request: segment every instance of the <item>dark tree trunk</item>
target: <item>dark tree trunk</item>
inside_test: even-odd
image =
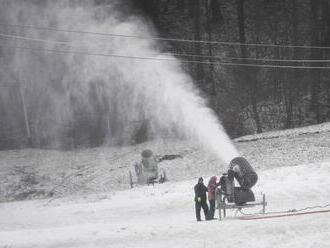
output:
[[[245,90],[247,85],[248,87],[249,97],[252,108],[253,116],[256,124],[257,132],[261,134],[262,130],[259,113],[258,112],[258,93],[257,74],[257,70],[255,69],[242,68],[241,73],[242,71],[242,76],[240,80],[240,84]],[[245,30],[245,23],[244,6],[245,0],[238,0],[237,8],[238,18],[239,41],[241,43],[240,47],[240,51],[242,59],[242,63],[247,62],[246,58],[248,57],[248,52],[247,48],[244,44],[246,43]],[[244,87],[244,83],[246,86]]]
[[[247,48],[244,44],[246,43],[244,18],[245,20],[244,13],[244,4],[245,0],[237,0],[237,11],[238,23],[237,21],[238,26],[238,30],[240,46],[240,57],[242,58],[241,63],[243,64],[249,61],[246,60],[247,56],[248,58],[248,53]],[[238,67],[237,71],[238,79],[238,87],[241,92],[242,95],[245,94],[248,89],[247,85],[249,84],[250,80],[249,81],[249,76],[248,69],[245,67]]]
[[[315,119],[318,124],[321,120],[320,115],[319,96],[320,92],[320,71],[316,69],[312,69],[310,70],[311,78],[311,109],[312,111],[315,115]],[[321,31],[320,33],[321,24],[319,19],[320,9],[320,0],[310,0],[311,14],[311,45],[314,46],[320,46],[320,37]],[[311,49],[311,60],[320,59],[321,54],[320,53],[319,49]]]
[[[201,13],[200,0],[192,0],[193,2],[193,15],[194,35],[194,39],[199,41],[200,39],[201,41]],[[196,71],[195,75],[197,83],[202,89],[206,86],[204,84],[203,86],[204,76],[204,69],[202,64],[196,63]],[[195,54],[199,55],[203,55],[202,47],[201,43],[197,42],[194,45]],[[199,60],[198,56],[197,58],[196,56],[195,60]]]
[[[257,133],[261,133],[262,132],[262,128],[258,107],[259,90],[260,91],[259,87],[258,78],[259,68],[253,68],[249,71],[252,76],[251,86],[252,90],[251,95],[251,101],[254,117],[256,124],[257,129]],[[257,11],[255,23],[255,35],[256,35],[255,39],[256,43],[260,43],[260,28],[261,20],[259,11]],[[257,60],[259,58],[259,54],[260,52],[258,47],[255,48],[255,54]]]
[[[282,99],[281,88],[282,74],[283,70],[276,68],[275,68],[271,71],[273,72],[272,75],[274,84],[272,85],[271,86],[273,90],[273,100],[275,104],[278,104]],[[274,33],[273,38],[273,42],[274,44],[278,44],[279,38],[279,27],[278,23],[275,23],[273,27]],[[281,59],[281,51],[279,47],[276,47],[274,50],[274,57],[278,59]]]
[[[324,46],[329,47],[330,45],[330,9],[330,4],[328,0],[322,0],[322,46]],[[330,79],[330,74],[328,71],[323,73],[326,75],[323,78],[322,86],[323,84],[325,94],[324,95],[324,102],[322,102],[322,106],[324,105],[325,110],[324,112],[324,116],[322,113],[322,121],[325,120],[330,120],[330,82],[329,77]],[[330,51],[324,48],[323,53],[323,58],[328,59],[330,55]]]
[[[193,10],[194,32],[195,40],[201,40],[201,33],[200,16],[201,18],[200,9],[200,0],[193,0]],[[201,43],[195,43],[195,48],[201,50]]]
[[[208,79],[208,83],[211,84],[211,95],[214,97],[216,94],[216,83],[214,77],[214,73],[215,73],[214,69],[214,65],[211,63],[215,61],[211,58],[213,55],[213,47],[211,43],[208,43],[208,56],[210,56],[209,61],[210,63],[209,68]],[[206,4],[207,12],[207,28],[208,40],[211,41],[212,41],[212,28],[211,17],[212,19],[211,12],[211,7],[212,7],[209,0],[206,1],[207,5]]]
[[[297,70],[298,69],[292,69],[290,73],[290,77],[288,81],[286,99],[286,119],[285,128],[293,128],[294,126],[293,113],[293,109],[297,92],[297,79],[299,74]],[[298,36],[298,29],[297,25],[298,21],[297,16],[297,4],[296,0],[292,0],[292,16],[291,20],[292,26],[292,42],[295,46],[297,44]],[[298,58],[298,52],[297,48],[293,48],[293,57],[294,59]]]
[[[241,45],[244,43],[246,43],[245,32],[245,27],[244,20],[245,22],[244,11],[244,6],[245,0],[238,0],[238,22],[239,34],[239,38],[240,44],[241,42],[240,49],[240,50],[242,58],[247,58],[247,48],[245,45]],[[243,60],[244,63],[247,60]]]

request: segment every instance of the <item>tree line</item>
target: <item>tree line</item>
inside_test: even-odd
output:
[[[228,132],[234,137],[250,133],[259,133],[275,129],[291,128],[329,121],[330,117],[330,94],[329,69],[321,68],[330,66],[329,60],[330,30],[329,0],[278,0],[274,1],[266,0],[237,0],[233,1],[215,0],[184,0],[180,1],[168,0],[162,1],[152,0],[134,1],[151,19],[163,37],[174,37],[181,39],[211,41],[207,43],[192,43],[172,41],[166,43],[166,48],[175,54],[191,54],[196,55],[193,59],[214,62],[206,65],[200,64],[193,64],[186,65],[186,70],[194,77],[196,84],[207,98],[210,106],[219,116]],[[232,63],[237,65],[217,65],[218,61]],[[216,43],[212,41],[229,41],[237,44]],[[177,55],[181,60],[188,57]]]

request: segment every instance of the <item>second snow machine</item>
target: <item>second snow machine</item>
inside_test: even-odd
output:
[[[144,150],[141,154],[142,158],[140,163],[135,163],[134,166],[136,181],[134,181],[132,172],[130,170],[129,173],[129,177],[130,187],[133,188],[134,184],[145,184],[150,185],[150,184],[154,185],[154,183],[163,183],[168,180],[167,179],[166,175],[165,170],[161,169],[158,168],[158,164],[161,160],[161,159],[154,155],[152,151],[150,150]]]
[[[228,172],[222,175],[219,182],[220,186],[216,190],[216,197],[217,207],[219,211],[219,220],[223,219],[222,218],[222,212],[224,217],[226,217],[226,209],[239,209],[253,207],[257,205],[262,205],[262,213],[265,214],[265,210],[267,203],[264,193],[261,202],[255,202],[255,198],[254,194],[251,189],[256,183],[258,179],[258,177],[256,173],[252,167],[245,158],[241,157],[235,157],[230,163],[229,167]],[[235,186],[235,178],[238,183],[239,187]]]

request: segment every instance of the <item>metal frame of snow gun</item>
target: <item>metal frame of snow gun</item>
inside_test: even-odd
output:
[[[159,168],[158,165],[161,162],[165,160],[173,160],[178,158],[182,158],[182,156],[177,154],[169,154],[161,156],[152,154],[154,153],[150,150],[145,150],[141,153],[142,159],[141,163],[135,163],[134,166],[136,181],[134,181],[133,177],[133,173],[129,170],[129,183],[131,188],[133,188],[134,184],[141,185],[153,185],[156,183],[163,183],[168,181],[165,170],[163,168]]]
[[[156,177],[149,177],[145,175],[142,171],[139,171],[135,170],[136,174],[136,180],[135,182],[133,178],[133,174],[130,170],[128,175],[129,179],[130,188],[133,188],[135,184],[136,185],[153,185],[156,183],[163,183],[167,181],[167,178],[165,170],[161,168],[160,170],[159,168],[157,172],[158,176]]]
[[[226,217],[227,213],[226,212],[227,209],[235,209],[240,210],[244,208],[251,208],[257,206],[262,206],[262,214],[264,215],[266,212],[266,207],[267,205],[266,198],[265,194],[263,194],[261,202],[255,202],[255,201],[248,203],[237,203],[231,199],[234,199],[234,190],[228,194],[219,188],[217,188],[216,191],[216,204],[217,202],[216,208],[218,209],[219,213],[219,221]]]
[[[220,178],[219,183],[220,187],[217,187],[215,192],[216,194],[217,207],[219,211],[219,220],[223,219],[222,218],[222,211],[224,219],[226,216],[226,209],[237,209],[237,212],[244,208],[249,208],[254,207],[259,205],[262,206],[262,214],[265,214],[267,205],[265,193],[262,198],[263,198],[261,202],[256,202],[254,194],[251,189],[256,183],[258,179],[258,176],[252,167],[246,159],[242,157],[237,157],[232,159],[229,166],[228,172],[223,174]],[[235,187],[235,179],[238,183],[240,187]]]

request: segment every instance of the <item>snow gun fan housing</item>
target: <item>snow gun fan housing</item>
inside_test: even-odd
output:
[[[227,196],[228,202],[233,202],[239,205],[244,204],[247,202],[251,202],[255,201],[254,194],[251,189],[256,183],[258,179],[258,177],[256,173],[252,167],[246,159],[242,157],[236,157],[231,161],[229,166],[228,173],[224,173],[220,179],[220,183],[221,189]],[[235,178],[240,187],[235,187],[234,180]]]
[[[153,156],[153,152],[151,150],[148,149],[143,151],[142,152],[141,154],[142,158],[151,158],[149,157]]]
[[[237,180],[239,184],[242,188],[249,189],[253,187],[256,183],[258,179],[258,177],[256,173],[252,167],[246,159],[242,157],[236,157],[231,161],[229,166],[228,175],[230,174]]]

